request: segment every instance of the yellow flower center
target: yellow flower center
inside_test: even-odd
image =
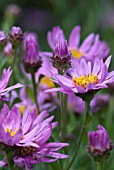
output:
[[[22,115],[23,115],[26,107],[26,105],[21,105],[23,106],[19,106],[19,109]],[[32,111],[33,109],[33,108],[29,106],[29,110]]]
[[[79,50],[74,49],[70,49],[73,57],[77,59],[84,55],[85,57],[85,54],[84,54]]]
[[[15,131],[12,130],[12,128],[6,128],[4,129],[7,134],[8,131],[13,138],[18,131],[17,127]]]
[[[98,82],[98,76],[93,74],[89,74],[85,76],[80,75],[82,76],[78,77],[74,76],[73,81],[77,86],[81,86],[82,88],[86,89],[86,88],[90,83],[97,84]]]
[[[40,82],[41,83],[46,85],[51,88],[54,88],[55,86],[53,82],[52,81],[49,76],[45,76],[47,77],[43,77]]]

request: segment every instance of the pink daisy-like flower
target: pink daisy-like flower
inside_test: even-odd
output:
[[[76,59],[72,58],[72,68],[68,70],[68,75],[51,74],[54,79],[54,83],[55,82],[61,86],[62,87],[54,88],[46,91],[49,92],[58,91],[69,94],[76,93],[86,93],[91,90],[98,90],[102,88],[107,88],[109,83],[113,82],[114,80],[114,71],[108,73],[108,68],[110,63],[111,57],[111,55],[104,63],[102,59],[100,59],[97,57],[93,60],[95,61],[86,61],[85,58],[80,58],[80,60],[74,60]]]
[[[87,59],[90,59],[96,56],[104,58],[108,56],[110,49],[108,45],[105,41],[101,41],[98,34],[96,35],[93,33],[89,34],[86,38],[82,43],[80,46],[80,33],[81,27],[79,26],[75,26],[70,35],[69,37],[68,46],[70,51],[71,49],[72,56],[77,59],[83,56]],[[57,43],[65,41],[65,37],[62,29],[58,26],[54,27],[53,27],[52,31],[49,31],[47,35],[47,37],[48,43],[52,50],[54,50]],[[43,53],[48,56],[53,55],[50,53]]]
[[[45,111],[41,112],[37,117],[36,114],[36,110],[30,111],[27,107],[22,117],[18,108],[14,106],[10,111],[6,103],[0,113],[1,117],[0,122],[0,147],[2,151],[6,148],[10,149],[13,153],[14,151],[13,159],[17,166],[22,167],[26,166],[26,170],[34,168],[33,167],[33,165],[42,162],[47,162],[47,163],[56,161],[56,160],[64,158],[68,158],[68,156],[57,152],[59,150],[63,147],[69,145],[66,143],[52,142],[48,142],[51,136],[53,129],[57,126],[57,122],[51,122],[54,118],[54,116],[48,117],[50,115]],[[0,166],[6,164],[4,163],[8,161],[1,161]]]

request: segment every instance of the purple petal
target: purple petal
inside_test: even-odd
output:
[[[82,44],[80,48],[81,51],[83,51],[83,53],[86,53],[90,48],[93,42],[94,38],[94,34],[92,33],[90,34],[89,34]]]
[[[78,49],[78,48],[80,41],[80,28],[81,30],[80,26],[76,26],[72,31],[69,38],[69,46],[71,49],[74,48]]]
[[[16,145],[17,142],[18,144],[19,142],[22,138],[22,130],[20,128],[17,133],[15,135],[13,139],[13,141]]]
[[[109,66],[111,61],[112,56],[110,56],[106,59],[105,64],[107,66],[107,70]]]

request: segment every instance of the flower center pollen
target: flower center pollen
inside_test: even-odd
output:
[[[89,74],[85,76],[80,75],[80,77],[78,77],[74,76],[73,81],[75,84],[75,85],[80,86],[85,89],[86,89],[86,88],[90,83],[97,84],[98,82],[98,76],[93,74]]]
[[[6,128],[4,129],[7,134],[8,131],[13,138],[15,135],[18,131],[18,130],[17,128],[14,132],[12,129],[13,128]]]
[[[46,85],[51,88],[54,88],[55,86],[51,79],[49,78],[51,77],[45,76],[47,77],[43,77],[40,82],[41,83]]]
[[[79,50],[74,49],[70,49],[73,57],[77,59],[81,57],[82,55],[83,57],[83,53]]]

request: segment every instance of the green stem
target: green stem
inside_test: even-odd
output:
[[[97,170],[103,170],[103,161],[99,161],[101,162],[97,162]]]
[[[63,93],[60,93],[60,97],[61,107],[61,141],[63,142],[65,138],[65,115],[63,114],[66,114],[62,111],[64,111],[64,100],[63,96],[64,98]]]
[[[76,146],[76,148],[72,158],[71,159],[69,164],[67,168],[65,169],[68,170],[69,170],[73,164],[77,156],[80,146],[84,132],[85,128],[86,128],[87,118],[87,110],[89,106],[89,105],[90,104],[85,102],[85,107],[84,118],[80,133]]]
[[[33,86],[34,96],[36,107],[38,114],[39,112],[39,108],[37,100],[37,88],[35,80],[35,73],[31,73],[32,82]]]
[[[14,73],[15,65],[16,57],[17,47],[14,47],[13,50],[13,57],[12,66],[12,70],[13,70],[10,82],[10,85],[13,85],[14,81]]]
[[[13,50],[13,56],[12,67],[13,73],[14,71],[15,63],[16,59],[17,49],[16,46]]]
[[[14,170],[14,164],[12,156],[9,154],[5,153],[5,154],[7,161],[9,170]]]
[[[65,125],[65,117],[64,108],[65,110],[64,105],[64,101],[65,103],[63,93],[60,93],[60,97],[61,109],[61,141],[63,142],[65,139],[65,130],[66,132],[65,128],[66,130]],[[61,70],[59,70],[59,74],[62,75],[63,73],[63,71]]]

